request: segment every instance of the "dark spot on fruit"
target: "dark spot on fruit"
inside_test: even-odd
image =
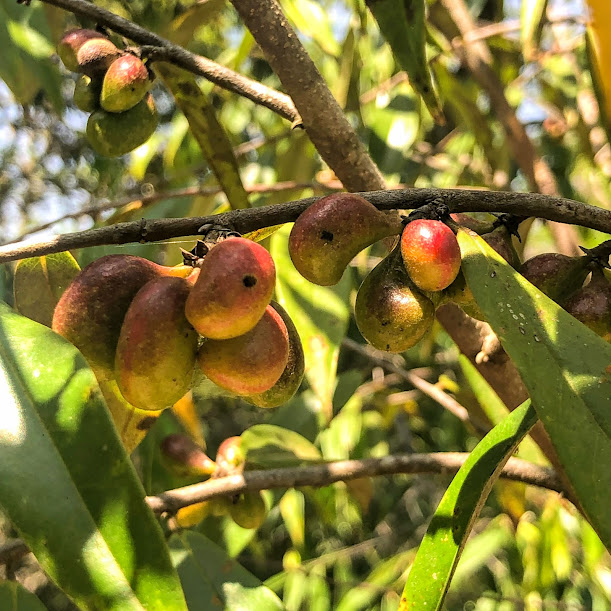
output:
[[[145,418],[141,421],[138,424],[136,428],[139,430],[147,430],[151,428],[158,418],[151,416]]]
[[[321,233],[321,238],[326,241],[328,242],[332,242],[334,238],[334,234],[331,232],[324,230]]]
[[[388,320],[386,320],[381,322],[381,326],[384,327],[390,324],[390,321]]]
[[[244,286],[248,288],[254,287],[257,283],[257,279],[255,276],[251,275],[248,275],[244,276],[242,281]]]

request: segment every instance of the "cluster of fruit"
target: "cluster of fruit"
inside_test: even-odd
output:
[[[83,269],[66,289],[55,308],[52,328],[80,349],[100,381],[115,381],[122,395],[129,404],[144,410],[163,410],[178,401],[191,387],[196,363],[211,382],[258,406],[273,407],[285,402],[297,391],[304,374],[303,351],[298,333],[291,319],[281,306],[271,300],[275,282],[275,266],[267,250],[255,242],[232,235],[213,245],[195,267],[188,265],[165,267],[142,258],[128,255],[109,255],[98,259]]]
[[[218,448],[215,462],[208,457],[203,449],[189,438],[179,433],[166,436],[160,445],[161,455],[166,466],[179,476],[196,478],[200,480],[210,477],[215,478],[226,476],[241,472],[244,468],[245,458],[240,446],[242,439],[238,436],[226,438]],[[246,529],[259,528],[268,513],[261,491],[245,491],[231,498],[220,497],[187,506],[178,510],[176,514],[176,522],[180,527],[187,528],[195,525],[209,515],[219,516],[229,515],[236,524]]]
[[[296,221],[289,239],[289,251],[295,267],[307,280],[325,286],[337,283],[351,260],[362,250],[380,239],[401,233],[400,244],[367,275],[358,291],[355,304],[355,319],[360,332],[371,345],[383,351],[403,352],[416,344],[431,329],[436,308],[448,302],[456,303],[469,315],[480,320],[484,319],[460,270],[461,261],[460,250],[453,230],[440,220],[420,219],[409,222],[404,228],[398,215],[381,212],[365,199],[355,194],[337,193],[321,199],[307,209]],[[482,238],[515,269],[574,316],[604,338],[611,342],[611,285],[601,263],[590,256],[572,257],[556,254],[542,254],[522,264],[511,242],[511,231],[503,221],[495,228],[466,215],[452,215],[452,221],[483,234]],[[583,286],[591,271],[591,280]]]
[[[131,53],[120,50],[112,41],[99,32],[87,29],[76,29],[68,32],[63,36],[58,46],[58,54],[68,70],[81,73],[75,84],[74,99],[75,105],[82,110],[91,113],[88,120],[86,133],[91,146],[100,154],[111,157],[123,155],[143,144],[154,132],[158,123],[157,113],[152,96],[149,92],[152,82],[152,74],[141,59]]]

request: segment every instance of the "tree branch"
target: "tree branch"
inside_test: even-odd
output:
[[[320,198],[312,197],[286,203],[241,210],[236,210],[217,215],[202,217],[143,220],[124,223],[56,236],[50,240],[33,243],[21,242],[0,247],[0,263],[25,258],[91,246],[124,244],[137,242],[144,243],[187,236],[196,236],[198,230],[203,224],[210,223],[223,225],[242,233],[294,221],[305,209]],[[524,217],[533,216],[591,228],[611,234],[611,211],[567,199],[529,193],[498,192],[475,190],[429,188],[425,189],[402,189],[359,193],[381,210],[421,208],[440,198],[452,212],[497,212],[513,214]]]
[[[202,76],[221,87],[268,108],[296,125],[300,123],[299,115],[290,97],[284,94],[237,73],[207,58],[197,55],[134,23],[86,0],[40,0],[43,2],[68,11],[76,15],[93,20],[113,31],[122,35],[140,45],[144,45],[142,52],[152,60],[163,60],[174,64],[194,74]]]
[[[215,479],[165,492],[159,495],[146,497],[146,502],[153,511],[158,514],[166,512],[174,513],[182,507],[217,497],[234,495],[247,490],[258,490],[307,486],[323,487],[339,481],[347,481],[364,477],[371,477],[404,473],[422,473],[455,474],[468,458],[469,453],[448,453],[437,453],[394,455],[378,458],[339,461],[320,465],[250,471]],[[501,477],[560,492],[564,491],[554,471],[516,458],[511,457],[503,469]]]

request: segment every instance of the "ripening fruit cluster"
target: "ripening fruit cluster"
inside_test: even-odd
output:
[[[68,70],[80,73],[75,85],[74,102],[77,107],[90,114],[87,125],[86,133],[91,146],[102,155],[112,157],[124,155],[144,143],[154,132],[158,123],[158,117],[152,96],[149,92],[152,82],[151,74],[142,60],[130,53],[118,49],[111,40],[95,30],[76,29],[67,32],[62,38],[58,46],[58,54]]]
[[[300,385],[304,371],[303,351],[297,330],[286,311],[271,299],[275,281],[275,266],[267,250],[255,242],[239,237],[230,237],[213,246],[196,268],[186,265],[166,267],[132,255],[110,255],[98,259],[82,270],[64,292],[55,309],[52,328],[80,349],[100,381],[115,381],[127,403],[144,410],[160,410],[171,406],[192,387],[195,365],[214,383],[233,394],[261,407],[274,407],[288,400]]]
[[[160,447],[162,459],[167,467],[177,475],[201,480],[211,477],[216,478],[239,473],[244,469],[245,458],[241,448],[241,438],[237,436],[227,438],[219,446],[216,456],[216,461],[212,461],[201,447],[185,435],[171,434],[164,438]],[[264,521],[268,512],[261,491],[245,491],[231,498],[219,497],[180,508],[176,514],[176,520],[179,526],[186,528],[196,525],[209,515],[218,516],[229,515],[236,524],[246,529],[257,529]]]

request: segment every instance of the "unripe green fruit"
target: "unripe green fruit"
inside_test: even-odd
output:
[[[147,69],[143,62],[135,56],[128,53],[113,61],[104,76],[100,98],[100,104],[103,109],[108,112],[118,113],[126,111],[133,107],[141,101],[150,88],[152,83]]]
[[[275,285],[276,272],[272,257],[264,247],[250,240],[238,237],[231,237],[216,245],[207,253],[202,263],[199,274],[186,304],[186,317],[202,336],[217,340],[230,339],[244,334],[251,330],[262,317],[270,301]]]
[[[233,436],[224,440],[220,445],[217,451],[216,458],[216,462],[219,471],[226,474],[237,471],[244,465],[245,459],[244,454],[241,449],[241,436]]]
[[[93,78],[100,78],[114,61],[123,53],[107,38],[97,38],[85,41],[81,46],[76,54],[77,64],[78,64],[77,71],[87,75]]]
[[[179,434],[172,434],[165,437],[160,445],[161,456],[165,464],[175,473],[180,476],[199,477],[205,477],[209,476],[216,471],[216,463],[207,456],[202,448],[191,439],[185,435]]]
[[[397,248],[371,271],[365,279],[358,291],[355,306],[355,319],[358,327],[364,338],[375,348],[391,352],[402,352],[414,346],[430,329],[433,323],[435,309],[433,303],[419,291],[409,277],[403,265],[400,250]]]
[[[54,311],[52,328],[78,348],[87,360],[99,379],[113,380],[114,374],[115,354],[123,320],[132,300],[140,289],[150,280],[162,275],[185,276],[190,268],[183,266],[173,268],[161,266],[142,258],[129,255],[108,255],[93,262],[81,271],[63,293]]]
[[[602,269],[596,268],[592,273],[592,277],[589,283],[570,297],[565,305],[565,309],[572,315],[605,340],[611,343],[611,284]]]
[[[524,262],[520,269],[520,273],[530,282],[545,294],[561,305],[574,293],[581,288],[589,273],[590,259],[584,256],[572,257],[555,253],[546,253],[536,256]]]
[[[100,107],[100,102],[101,82],[97,79],[93,79],[86,75],[80,75],[75,84],[75,88],[73,97],[75,106],[85,112],[93,112]]]
[[[201,370],[215,384],[238,395],[251,395],[269,390],[278,380],[282,374],[288,361],[289,347],[288,332],[285,324],[280,315],[269,305],[262,317],[252,330],[243,335],[231,339],[219,340],[208,339],[202,345],[199,352],[198,359]]]
[[[185,278],[161,277],[149,281],[138,292],[133,299],[124,318],[117,346],[115,365],[116,378],[120,391],[129,402],[142,409],[158,410],[170,407],[184,395],[190,387],[197,354],[198,335],[185,317],[184,308],[191,286]]]
[[[297,391],[304,377],[305,361],[303,348],[300,337],[294,323],[285,309],[273,300],[270,305],[279,313],[287,327],[289,342],[289,353],[287,365],[278,381],[268,391],[243,398],[248,402],[260,407],[267,408],[276,407],[290,400]]]
[[[485,321],[485,316],[477,304],[471,290],[468,286],[461,270],[453,283],[442,292],[442,298],[439,305],[452,302],[456,304],[468,315],[478,320]]]
[[[320,199],[305,210],[297,219],[290,234],[288,247],[290,256],[297,270],[309,281],[322,286],[334,285],[339,282],[347,265],[363,249],[381,239],[401,232],[400,217],[382,212],[362,197],[355,194],[345,193],[335,193]]]
[[[107,40],[105,36],[95,30],[87,29],[74,29],[65,33],[58,45],[57,52],[62,62],[69,71],[75,72],[79,71],[79,65],[77,59],[77,53],[86,41],[93,39],[102,39]]]
[[[230,506],[229,512],[234,522],[243,528],[248,529],[254,529],[259,527],[264,522],[267,512],[264,499],[260,491],[246,491],[239,496],[235,503]]]
[[[123,155],[133,150],[146,142],[154,132],[158,123],[158,118],[153,99],[150,93],[134,107],[124,113],[110,113],[100,110],[93,113],[89,118],[86,131],[87,137],[93,149],[103,156],[114,157]]]

